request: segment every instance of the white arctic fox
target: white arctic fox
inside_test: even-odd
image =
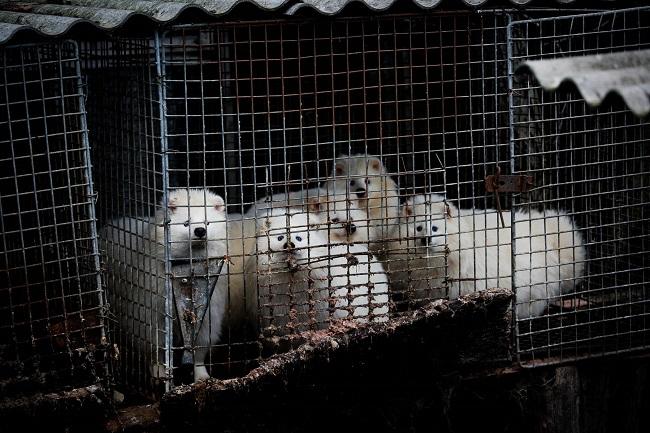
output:
[[[165,225],[168,229],[172,275],[176,261],[222,259],[226,251],[226,226],[224,201],[220,196],[203,189],[176,189],[168,191],[168,202],[162,202],[154,217],[114,219],[100,231],[100,236],[108,267],[108,289],[117,296],[116,303],[123,308],[119,313],[122,329],[134,337],[139,350],[151,363],[151,373],[153,377],[160,378],[166,375],[160,348],[164,347],[165,329],[164,319],[165,303]],[[194,355],[194,380],[202,380],[210,376],[204,364],[210,345],[219,341],[224,311],[227,282],[228,263],[224,263],[209,305],[209,309],[196,337],[195,344],[197,348]],[[166,212],[170,220],[165,221]]]
[[[321,195],[319,199],[311,199],[309,206],[310,213],[317,222],[313,227],[329,242],[329,251],[328,272],[331,279],[330,284],[335,305],[334,318],[352,317],[363,323],[370,314],[373,322],[382,322],[388,320],[388,281],[381,263],[368,249],[369,234],[376,228],[368,226],[367,215],[355,205],[356,201],[349,198],[345,194],[330,196]]]
[[[510,211],[504,211],[505,228],[500,226],[498,213],[493,210],[460,210],[437,194],[418,195],[404,204],[406,214],[421,215],[412,220],[411,231],[427,245],[431,254],[444,254],[447,249],[447,274],[450,279],[449,294],[450,299],[479,290],[494,287],[511,288],[512,263]],[[586,257],[586,251],[581,233],[571,218],[563,212],[551,211],[540,212],[536,211],[528,212],[516,211],[514,215],[515,225],[515,281],[517,296],[517,318],[529,318],[541,315],[547,307],[550,300],[563,294],[572,292],[583,277]],[[434,278],[444,278],[444,268],[439,272],[432,270]]]
[[[391,238],[398,221],[399,211],[399,193],[397,185],[388,173],[379,158],[360,154],[346,156],[340,156],[336,160],[332,179],[328,180],[325,185],[327,191],[334,191],[338,194],[345,193],[352,199],[356,200],[360,209],[366,212],[368,219],[368,225],[372,228],[369,249],[380,254],[384,253],[387,241]]]
[[[328,325],[328,284],[326,262],[328,258],[327,241],[318,232],[309,230],[308,215],[297,208],[266,209],[257,215],[256,242],[250,256],[246,258],[244,268],[248,321],[255,330],[259,324],[263,333],[268,336],[281,336],[310,329],[311,325],[320,330]]]
[[[431,222],[445,215],[436,215],[435,212],[444,210],[432,206],[424,200],[425,196],[417,196],[409,200],[402,206],[399,217],[399,223],[394,233],[394,238],[389,242],[384,265],[393,292],[400,292],[409,291],[404,296],[417,300],[442,298],[446,296],[446,290],[444,286],[445,268],[446,263],[444,250],[430,250],[429,243]],[[429,196],[445,200],[442,196],[432,194]]]

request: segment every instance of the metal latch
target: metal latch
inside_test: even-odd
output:
[[[501,222],[501,227],[506,227],[505,220],[503,216],[503,212],[500,201],[499,194],[501,192],[528,192],[533,185],[533,177],[526,175],[501,175],[501,170],[498,165],[496,169],[496,174],[485,176],[485,185],[486,191],[494,193],[496,206]]]
[[[487,192],[528,192],[533,185],[533,177],[526,175],[500,175],[500,169],[497,169],[497,174],[493,175],[489,175],[485,177],[485,188]]]

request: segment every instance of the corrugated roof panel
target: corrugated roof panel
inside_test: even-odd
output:
[[[62,17],[68,17],[84,19],[96,24],[104,29],[111,29],[119,26],[126,21],[135,11],[124,9],[91,7],[71,5],[44,4],[34,6],[31,12],[35,14],[39,14],[44,16],[48,15]]]
[[[387,9],[393,5],[396,0],[310,0],[305,0],[295,4],[287,10],[287,14],[292,15],[297,11],[306,7],[311,8],[325,15],[334,15],[340,12],[350,3],[360,2],[373,11],[382,11]],[[417,5],[426,9],[430,9],[439,5],[442,0],[411,0]]]
[[[155,21],[163,23],[176,19],[180,13],[189,8],[194,8],[215,16],[220,16],[227,13],[239,3],[252,3],[264,10],[276,10],[290,0],[205,0],[183,1],[117,0],[69,0],[64,4],[58,4],[19,2],[0,3],[0,44],[7,43],[19,30],[30,30],[48,36],[57,36],[65,34],[74,26],[80,23],[90,23],[104,30],[110,30],[125,24],[132,16],[137,15],[145,16]]]
[[[29,28],[46,35],[52,36],[61,34],[67,31],[74,24],[82,20],[75,18],[63,16],[45,15],[7,11],[0,11],[0,28],[6,23],[10,24],[14,30]]]
[[[203,0],[185,1],[181,0],[175,1],[132,0],[72,0],[67,3],[79,6],[119,9],[125,9],[145,15],[158,21],[165,22],[176,18],[179,13],[186,9],[191,7],[200,9],[207,13],[215,15],[221,15],[226,13],[239,3],[246,2],[252,3],[264,10],[273,10],[279,8],[289,0]]]
[[[101,29],[110,30],[125,24],[132,17],[136,15],[145,16],[156,22],[165,23],[172,21],[184,10],[194,8],[214,16],[220,16],[226,14],[237,5],[241,3],[251,3],[264,10],[274,10],[287,6],[285,13],[292,14],[304,7],[311,8],[322,14],[331,15],[339,13],[349,4],[353,2],[364,4],[370,9],[376,11],[386,10],[399,1],[411,1],[422,8],[431,9],[439,6],[442,0],[300,0],[296,1],[290,0],[183,0],[171,1],[137,0],[64,0],[63,4],[49,4],[42,2],[0,2],[0,44],[7,43],[19,30],[29,30],[46,35],[60,36],[79,23],[90,23]],[[490,4],[503,5],[501,0],[461,0],[465,4],[472,7],[486,6]],[[509,0],[514,6],[526,5],[534,0]],[[571,3],[576,0],[554,0],[559,4]]]
[[[0,41],[6,41],[10,39],[15,33],[24,27],[23,25],[5,22],[5,23],[0,24]],[[0,21],[4,21],[1,19],[0,17]]]
[[[79,6],[98,7],[120,9],[128,9],[136,13],[148,16],[157,21],[164,22],[171,20],[177,17],[180,12],[189,6],[184,2],[159,1],[139,0],[135,0],[131,1],[127,0],[76,0],[74,3]]]
[[[650,112],[650,50],[636,51],[545,60],[528,61],[522,64],[519,69],[529,69],[545,90],[554,91],[564,82],[573,83],[588,104],[595,107],[600,106],[605,98],[611,93],[619,95],[634,114],[640,117],[646,117]]]

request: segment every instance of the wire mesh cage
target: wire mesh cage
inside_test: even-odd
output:
[[[334,327],[373,326],[439,298],[451,298],[494,287],[515,288],[516,340],[520,358],[556,356],[556,352],[596,343],[596,328],[604,331],[611,324],[630,339],[638,318],[605,319],[605,308],[581,307],[587,293],[603,293],[616,285],[616,315],[643,309],[641,300],[623,302],[622,292],[641,294],[647,271],[644,221],[646,152],[639,146],[645,125],[619,110],[590,113],[574,95],[567,100],[544,94],[531,82],[514,79],[510,92],[508,67],[527,58],[576,50],[571,21],[555,40],[531,31],[533,21],[507,23],[521,17],[512,10],[394,15],[373,17],[175,25],[151,38],[115,38],[82,44],[84,70],[88,78],[89,115],[98,202],[99,235],[106,268],[106,288],[112,314],[111,337],[120,349],[117,380],[135,390],[153,394],[187,380],[242,375],[266,356],[287,350]],[[607,49],[597,26],[585,27],[581,49],[592,43],[605,52],[620,41],[613,36]],[[506,182],[518,182],[519,193],[504,187]],[[630,46],[635,44],[633,36],[620,36]],[[603,152],[590,151],[595,142]]]
[[[528,193],[514,195],[513,210],[539,212],[535,224],[562,224],[562,218],[569,218],[575,223],[573,230],[566,219],[556,239],[548,240],[545,251],[555,250],[567,256],[565,268],[546,269],[548,285],[542,288],[552,305],[542,318],[534,321],[519,316],[516,327],[516,342],[520,360],[526,364],[535,365],[598,354],[621,352],[648,346],[647,293],[650,233],[647,226],[649,196],[648,171],[650,161],[645,141],[649,132],[647,119],[636,118],[620,100],[609,100],[599,108],[589,107],[575,89],[568,88],[552,93],[544,92],[531,75],[514,75],[512,84],[513,172],[534,176],[534,185]],[[650,11],[647,7],[629,10],[556,18],[513,22],[510,28],[511,64],[515,67],[524,61],[632,51],[649,48]],[[527,234],[513,233],[515,245]],[[516,247],[515,258],[526,259],[525,246],[521,255]]]
[[[426,270],[437,266],[445,274],[440,251],[416,264],[407,251],[416,248],[415,233],[404,243],[407,227],[398,227],[405,197],[436,190],[450,198],[462,198],[465,205],[486,206],[482,178],[499,161],[508,161],[508,147],[505,12],[480,15],[462,13],[449,15],[386,17],[377,20],[357,19],[301,23],[263,23],[179,28],[167,34],[162,41],[167,110],[169,117],[170,149],[178,148],[191,157],[170,161],[170,168],[180,163],[178,173],[184,181],[188,172],[222,190],[227,203],[246,218],[252,210],[300,204],[317,224],[328,226],[327,238],[332,245],[333,225],[345,224],[346,243],[362,243],[384,266],[387,280],[415,279],[424,290],[414,290],[413,283],[391,293],[396,309],[409,308],[421,301],[447,295],[445,278],[428,278]],[[203,150],[215,147],[225,150],[207,155]],[[389,259],[387,251],[393,249],[403,254]],[[218,168],[210,174],[204,166]]]
[[[94,198],[86,126],[84,100],[77,45],[71,41],[51,44],[9,46],[1,48],[0,107],[0,218],[2,245],[0,249],[0,353],[2,389],[9,393],[55,389],[60,386],[93,383],[104,374],[103,345],[103,310],[94,208]]]
[[[208,374],[219,377],[237,376],[251,368],[264,356],[294,347],[302,341],[301,332],[325,332],[330,327],[382,322],[397,314],[449,294],[445,249],[438,244],[429,249],[431,230],[419,231],[416,222],[431,217],[436,206],[423,207],[417,198],[455,200],[464,208],[493,208],[494,196],[485,192],[482,179],[498,167],[509,168],[506,34],[507,12],[496,11],[482,14],[467,13],[389,16],[312,21],[278,21],[176,26],[152,40],[118,38],[83,45],[84,69],[88,75],[90,114],[102,245],[107,271],[107,293],[116,318],[112,336],[120,348],[120,381],[149,392],[162,382],[168,387],[183,380],[185,363],[196,362],[207,369],[193,369],[194,380]]]

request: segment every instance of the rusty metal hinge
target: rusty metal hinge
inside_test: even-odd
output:
[[[487,192],[528,192],[533,185],[533,177],[526,175],[500,175],[498,168],[496,175],[489,175],[485,177],[485,188]]]

